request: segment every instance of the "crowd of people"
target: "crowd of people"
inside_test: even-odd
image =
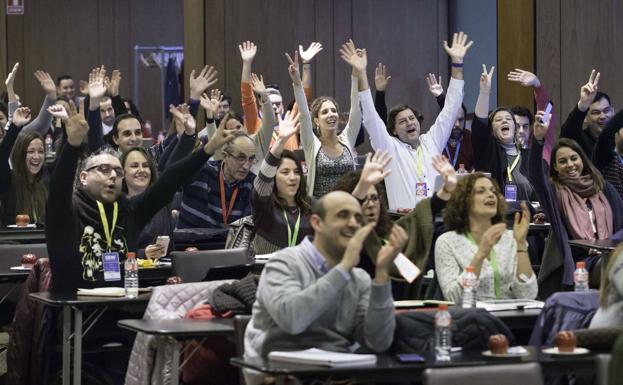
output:
[[[249,41],[240,44],[242,100],[238,103],[214,88],[218,73],[211,65],[190,74],[190,97],[186,104],[170,106],[171,122],[166,139],[144,148],[145,125],[133,101],[119,96],[120,72],[95,67],[77,93],[73,77],[62,75],[55,82],[45,70],[34,73],[46,95],[38,115],[22,104],[12,85],[20,64],[6,76],[6,91],[0,104],[0,205],[2,226],[13,225],[17,214],[27,214],[32,222],[45,228],[54,290],[120,285],[119,266],[132,251],[155,259],[166,252],[154,240],[163,234],[172,237],[175,228],[222,228],[251,215],[254,223],[253,250],[258,254],[273,254],[262,274],[245,343],[247,357],[261,356],[274,349],[327,347],[346,351],[353,340],[373,351],[384,351],[392,339],[394,328],[391,282],[403,284],[391,262],[401,253],[422,270],[432,268],[443,299],[461,303],[464,274],[469,265],[480,281],[478,299],[546,298],[554,292],[571,288],[576,261],[584,261],[593,275],[600,271],[600,253],[571,248],[569,241],[611,239],[623,226],[623,110],[615,114],[609,96],[598,89],[601,74],[593,70],[587,83],[581,86],[579,99],[557,133],[557,116],[545,112],[549,93],[535,74],[518,68],[507,75],[508,80],[533,89],[537,111],[533,116],[531,106],[498,106],[490,107],[490,94],[495,68],[484,65],[480,79],[463,79],[464,59],[473,43],[461,32],[442,45],[450,60],[451,78],[445,91],[440,76],[427,74],[428,91],[441,108],[431,127],[423,128],[423,114],[406,100],[388,110],[385,99],[391,85],[387,67],[379,63],[374,72],[375,95],[368,81],[368,53],[349,39],[337,53],[350,67],[351,89],[347,121],[332,96],[312,96],[311,65],[323,46],[317,42],[286,56],[282,66],[290,75],[295,100],[286,105],[277,85],[265,84],[263,77],[252,72],[252,62],[261,49]],[[623,293],[620,276],[623,262],[617,249],[606,266],[599,324],[621,324],[620,306]],[[552,227],[544,255],[529,256],[528,227],[535,214],[534,201]],[[468,106],[463,104],[465,84],[480,89],[469,128]],[[363,159],[354,151],[367,135],[374,152]],[[406,292],[409,298],[421,298],[420,278]],[[49,138],[56,154],[53,162],[45,158]],[[205,127],[197,123],[198,108],[205,109]],[[405,214],[393,223],[388,211]],[[540,261],[540,271],[533,271],[533,258]],[[181,192],[181,203],[174,205],[175,192]]]

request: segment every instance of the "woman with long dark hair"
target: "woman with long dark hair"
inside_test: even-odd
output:
[[[0,191],[2,202],[3,214],[2,219],[4,226],[14,224],[17,213],[29,215],[31,223],[38,224],[44,224],[49,175],[45,167],[44,138],[35,131],[20,133],[23,127],[30,121],[31,115],[30,109],[26,107],[20,107],[15,112],[9,125],[9,129],[0,145]],[[12,171],[9,165],[9,155],[11,159]]]
[[[284,150],[284,146],[288,139],[299,131],[300,124],[297,116],[292,116],[291,112],[287,112],[284,119],[279,121],[279,136],[266,156],[255,179],[252,200],[254,223],[256,234],[254,240],[254,250],[256,254],[268,254],[284,248],[294,246],[301,242],[305,236],[313,233],[309,220],[311,215],[312,200],[307,194],[305,179],[300,162],[291,151]]]
[[[542,207],[552,226],[544,259],[542,263],[539,280],[542,297],[561,289],[561,284],[570,288],[573,284],[573,275],[576,260],[584,260],[591,275],[592,286],[597,288],[598,269],[593,269],[600,256],[598,252],[592,251],[587,254],[583,249],[573,253],[568,240],[592,240],[607,239],[623,227],[623,202],[616,189],[605,180],[576,141],[565,138],[559,139],[552,150],[550,164],[549,179],[545,173],[542,160],[543,141],[549,122],[542,123],[543,112],[539,111],[535,117],[534,130],[534,139],[530,153],[529,174],[530,180],[535,189]]]

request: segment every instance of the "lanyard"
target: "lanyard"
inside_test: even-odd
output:
[[[459,141],[457,145],[452,163],[453,168],[455,168],[459,153],[461,145],[461,141]],[[449,160],[451,157],[448,145],[446,143],[445,151]]]
[[[424,160],[423,157],[423,153],[421,144],[417,147],[416,153],[417,159],[414,163],[416,174],[419,179],[423,176],[423,164]]]
[[[500,273],[495,251],[492,246],[489,258],[490,256],[490,263],[492,267],[494,276],[494,291],[496,299],[501,299],[500,278]],[[466,236],[468,240],[478,247],[472,235],[468,232]]]
[[[220,196],[222,215],[223,223],[226,227],[228,224],[228,219],[233,209],[234,204],[237,196],[238,191],[238,187],[235,187],[230,198],[229,207],[227,210],[226,201],[226,197],[224,181],[223,173],[222,169],[219,174],[220,190]]]
[[[288,232],[288,247],[296,246],[296,242],[298,238],[298,234],[299,232],[301,215],[300,214],[300,209],[298,209],[298,215],[297,220],[294,227],[294,231],[292,231],[290,227],[286,210],[283,210],[283,213],[287,228]]]
[[[112,226],[113,227],[109,228],[108,220],[105,212],[104,205],[99,201],[97,201],[98,208],[99,210],[103,228],[106,239],[107,245],[107,250],[111,252],[112,241],[112,237],[114,230],[116,226],[118,215],[118,203],[116,202],[113,203],[113,215]]]
[[[507,164],[507,171],[508,181],[511,182],[513,181],[512,174],[512,172],[516,167],[521,158],[521,152],[518,152],[518,154],[514,161],[510,167]]]

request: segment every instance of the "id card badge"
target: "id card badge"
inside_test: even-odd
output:
[[[504,186],[505,192],[505,200],[511,202],[517,201],[517,185],[511,184],[509,184]]]
[[[417,182],[416,185],[416,197],[419,198],[425,198],[427,195],[427,186],[426,182]]]
[[[120,281],[121,279],[119,257],[119,252],[109,252],[107,253],[103,253],[102,256],[104,274],[104,278],[106,282],[115,281]]]

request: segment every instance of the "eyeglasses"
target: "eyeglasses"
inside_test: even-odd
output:
[[[248,163],[252,165],[257,164],[258,160],[255,156],[247,157],[243,155],[234,156],[234,155],[228,152],[226,152],[227,154],[233,158],[236,162],[241,164]]]
[[[109,164],[98,164],[100,165],[93,166],[85,170],[86,171],[90,171],[94,169],[95,169],[99,172],[105,176],[109,177],[114,169],[116,176],[123,178],[125,174],[123,168],[119,167],[115,167]]]
[[[365,197],[367,198],[364,199],[364,203],[371,202],[375,203],[379,201],[380,200],[380,196],[376,194],[372,194]]]

